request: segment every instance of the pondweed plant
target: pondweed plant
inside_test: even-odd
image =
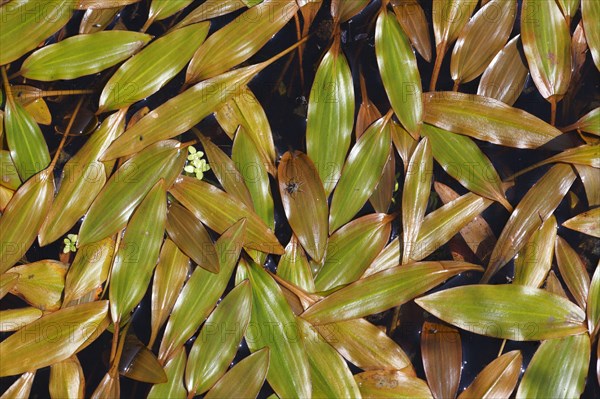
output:
[[[599,330],[600,320],[600,169],[599,134],[600,0],[7,0],[0,7],[1,130],[0,367],[4,397],[297,398],[563,398],[600,396]]]

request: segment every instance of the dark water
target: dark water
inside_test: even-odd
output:
[[[264,70],[249,85],[263,106],[270,122],[277,150],[280,155],[292,148],[305,152],[306,107],[312,78],[322,56],[328,48],[329,40],[324,34],[330,25],[329,4],[326,0],[311,29],[314,34],[307,44],[302,67],[307,79],[303,87],[299,78],[299,66],[296,58],[285,71],[286,57]],[[359,15],[342,25],[343,48],[353,71],[357,104],[361,104],[358,72],[361,68],[366,79],[370,98],[384,114],[389,106],[379,75],[374,50],[374,21],[381,4],[375,0]],[[401,307],[400,325],[391,335],[411,358],[420,378],[425,378],[420,354],[420,332],[424,321],[441,322],[411,302]],[[483,367],[497,357],[502,341],[460,330],[463,350],[463,367],[459,392],[468,386]],[[503,178],[550,155],[556,150],[515,150],[480,142],[480,146]],[[108,357],[112,335],[107,332],[79,355],[86,377],[86,395],[90,395],[108,369]],[[597,70],[589,65],[583,75],[586,83],[581,90],[573,109],[559,111],[558,125],[566,125],[596,106],[600,100]],[[99,96],[94,94],[84,106],[85,113],[74,136],[65,148],[65,153],[72,156],[83,144],[96,122],[93,116]],[[292,21],[262,50],[247,62],[252,63],[262,61],[292,45],[298,38]],[[587,242],[587,247],[578,249],[592,272],[599,259],[599,241],[560,227],[558,232],[573,245]],[[532,82],[528,81],[526,89],[515,105],[549,121],[549,106],[536,90]],[[131,108],[131,114],[145,105],[152,109],[178,93],[184,81],[185,70],[159,92]],[[149,340],[150,312],[149,291],[133,316],[132,330],[144,343]],[[46,89],[95,88],[99,92],[111,73],[105,72],[92,77],[40,86]],[[119,17],[130,30],[140,30],[148,11],[147,2],[125,8]],[[548,168],[541,168],[517,179],[517,185],[507,193],[510,202],[516,204],[529,188]],[[198,125],[203,133],[212,137],[227,153],[231,145],[212,116]],[[276,233],[281,243],[287,243],[291,234],[278,198],[278,189],[272,189],[276,206]],[[500,205],[494,204],[483,213],[495,233],[499,234],[509,215]],[[121,378],[122,397],[141,397],[146,395],[150,385]],[[539,342],[517,342],[509,341],[503,351],[522,350],[524,370],[538,346]],[[60,242],[40,249],[35,244],[26,257],[31,261],[56,257],[62,246]],[[37,372],[32,397],[47,397],[49,372],[47,367]],[[450,280],[433,291],[443,290],[454,286],[478,283],[480,274],[465,273]],[[51,111],[61,120],[74,106],[74,99],[67,99],[62,102],[50,103]],[[443,63],[437,90],[451,90],[453,84],[448,73],[449,61],[448,55]],[[436,166],[435,179],[462,193],[467,191]],[[417,55],[424,88],[428,87],[433,63],[428,63]],[[565,200],[555,213],[559,224],[583,209],[571,210]],[[590,378],[583,397],[600,397],[600,388],[596,379]],[[492,283],[505,283],[512,275],[512,262],[495,276]],[[211,33],[235,18],[241,11],[213,20]],[[377,325],[388,325],[391,321],[392,311],[368,318]],[[148,33],[158,35],[165,31],[172,19],[151,26]],[[59,138],[49,127],[44,129],[50,148],[56,148]],[[69,35],[76,34],[82,13],[78,13],[67,27]],[[585,205],[585,193],[582,185],[578,179],[572,189]],[[2,309],[22,306],[20,300],[12,297],[1,304]],[[463,92],[476,93],[478,80],[461,86]],[[429,256],[433,259],[451,259],[446,248]],[[234,362],[250,354],[244,342]],[[431,22],[431,1],[423,1],[425,12]],[[595,350],[593,350],[589,376],[595,376]],[[278,259],[269,256],[267,267],[274,271]],[[0,384],[3,392],[15,378],[4,378]],[[398,219],[393,224],[392,239],[398,235],[400,227]],[[266,397],[272,392],[266,383],[259,397]],[[370,214],[373,210],[368,204],[359,214]],[[195,1],[182,15],[202,2]],[[181,137],[182,142],[193,138],[187,134]],[[395,204],[389,212],[398,210]],[[518,25],[511,36],[518,33]],[[8,335],[0,333],[0,339]],[[578,15],[572,27],[578,22]]]

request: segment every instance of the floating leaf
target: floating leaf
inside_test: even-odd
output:
[[[13,273],[5,273],[0,275],[0,299],[2,299],[6,294],[10,292],[17,283],[19,278],[19,274]]]
[[[0,312],[0,332],[16,331],[22,328],[43,316],[43,312],[39,309],[34,307],[24,307],[22,308],[2,310]]]
[[[596,23],[600,17],[600,4],[593,0],[582,0],[581,11],[586,40],[589,46],[592,57],[597,69],[600,69],[600,29]]]
[[[361,209],[373,192],[382,174],[391,146],[391,134],[389,126],[389,115],[373,123],[360,138],[352,149],[343,168],[341,177],[332,198],[329,222],[329,232],[332,233],[352,219],[355,214]]]
[[[580,334],[586,330],[584,325],[585,315],[581,309],[566,299],[537,288],[515,285],[467,285],[448,289],[414,300],[423,308],[437,317],[462,329],[487,336],[518,341],[539,340],[564,337],[569,335]]]
[[[329,295],[306,310],[301,316],[313,324],[324,324],[356,318],[380,312],[402,304],[431,289],[454,275],[470,270],[482,270],[479,266],[461,262],[443,261],[441,262],[425,262],[415,263],[408,266],[400,266],[385,270],[355,282]]]
[[[529,239],[525,245],[519,252],[515,259],[514,266],[514,277],[513,284],[525,285],[537,288],[541,286],[545,279],[552,265],[554,250],[554,244],[557,234],[557,223],[554,216],[550,216],[533,234]]]
[[[4,120],[4,124],[6,132],[6,139],[11,157],[22,181],[25,181],[48,166],[50,162],[50,157],[45,139],[37,123],[32,116],[27,113],[21,105],[14,101],[12,97],[8,97],[6,103]]]
[[[502,267],[512,259],[517,252],[523,247],[532,235],[556,209],[576,178],[571,166],[560,164],[550,169],[524,196],[517,206],[503,229],[492,254],[489,263],[481,282],[486,282]],[[541,202],[540,198],[545,198]]]
[[[165,179],[165,187],[169,187],[173,181],[183,168],[187,151],[182,150],[180,142],[169,140],[153,145],[131,158],[117,170],[94,200],[81,226],[78,245],[82,245],[100,240],[115,233],[124,227],[134,210],[160,178]]]
[[[320,335],[344,357],[353,364],[364,370],[375,370],[379,369],[402,370],[408,374],[415,375],[409,358],[400,347],[379,328],[363,319],[353,319],[345,321],[315,326]]]
[[[127,377],[136,381],[144,382],[153,384],[168,382],[168,377],[154,354],[133,334],[129,334],[125,337],[121,338],[125,340],[123,346],[122,353],[118,367],[119,374]]]
[[[558,339],[543,341],[532,358],[524,374],[515,397],[521,399],[534,397],[545,398],[559,397],[572,398],[580,397],[584,390],[590,360],[591,346],[588,334],[582,334]]]
[[[312,398],[355,398],[360,397],[359,389],[347,364],[338,352],[324,340],[318,332],[308,323],[301,319],[297,319],[302,337],[306,350],[310,367],[312,387]]]
[[[585,265],[575,250],[561,237],[557,235],[555,243],[555,255],[559,271],[570,292],[579,306],[585,310],[587,301],[590,284],[590,279]]]
[[[49,392],[52,399],[68,398],[84,398],[85,383],[85,379],[82,367],[77,357],[73,355],[72,357],[51,365],[50,371]]]
[[[475,95],[452,92],[440,92],[436,93],[425,93],[424,98],[425,110],[424,121],[440,128],[484,141],[505,146],[519,148],[536,148],[546,143],[561,134],[559,130],[523,110],[511,107],[495,99]]]
[[[81,10],[86,9],[102,9],[125,6],[136,3],[141,0],[113,0],[109,2],[105,0],[77,0],[76,8]]]
[[[249,328],[246,333],[246,341],[252,353],[269,346],[271,354],[271,364],[267,376],[268,383],[280,397],[310,397],[311,389],[311,383],[308,359],[302,342],[299,338],[299,332],[295,316],[283,296],[276,282],[259,266],[253,263],[244,268],[250,280],[252,291],[252,314]],[[298,339],[290,339],[290,334],[294,335]]]
[[[382,9],[377,18],[375,37],[375,44],[378,66],[384,86],[394,112],[402,124],[413,137],[418,137],[421,126],[423,110],[421,81],[415,56],[408,39],[394,16],[385,9]]]
[[[92,8],[88,8],[83,15],[79,28],[79,34],[86,34],[98,32],[106,29],[122,9],[123,8],[119,6],[111,8],[98,9]]]
[[[194,0],[172,0],[168,1],[156,0],[151,1],[147,25],[155,20],[161,20],[165,19],[169,17],[188,6]]]
[[[347,60],[340,47],[340,37],[336,36],[332,45],[319,64],[311,90],[309,99],[306,132],[306,143],[307,153],[317,169],[327,196],[331,193],[339,180],[350,144],[354,119],[355,96],[353,87],[352,74]]]
[[[130,31],[114,30],[116,31],[105,31],[89,34],[82,34],[70,37],[58,43],[46,46],[36,51],[24,61],[21,67],[21,74],[26,78],[43,81],[52,81],[62,79],[73,79],[102,71],[130,57],[151,40],[151,36],[141,33]]]
[[[323,265],[315,279],[315,286],[317,291],[326,291],[358,280],[367,268],[388,242],[391,231],[391,225],[392,217],[385,214],[371,214],[354,220],[336,231],[329,239],[326,254]]]
[[[189,268],[189,259],[184,253],[179,250],[174,242],[167,238],[162,245],[158,263],[155,271],[152,289],[152,296],[151,335],[149,347],[152,347],[160,329],[164,324],[172,310],[187,276]]]
[[[120,135],[125,129],[125,112],[119,112],[107,117],[101,125],[84,145],[63,167],[60,187],[39,234],[40,245],[45,245],[58,239],[67,233],[71,227],[81,219],[105,184],[108,176],[104,165],[98,161],[100,156],[114,139]]]
[[[257,397],[269,370],[270,354],[269,348],[265,347],[242,360],[237,364],[215,384],[215,386],[203,397],[207,399],[234,398],[247,398],[252,399]]]
[[[171,194],[205,224],[210,228],[220,234],[242,218],[247,218],[247,239],[245,245],[249,248],[255,249],[266,253],[282,254],[284,250],[271,229],[267,227],[260,217],[245,205],[228,194],[205,182],[193,178],[182,176],[176,182],[170,190]]]
[[[307,292],[311,293],[315,291],[314,281],[310,265],[306,256],[295,235],[293,235],[285,249],[285,254],[282,255],[279,261],[277,269],[277,275]]]
[[[99,301],[70,307],[48,314],[15,333],[0,343],[0,353],[3,360],[0,365],[0,376],[10,376],[48,366],[66,359],[76,352],[81,345],[91,338],[102,332],[95,330],[106,316],[108,308],[108,301]],[[46,334],[31,334],[32,331],[47,332]]]
[[[212,387],[226,371],[234,358],[250,320],[252,299],[250,284],[246,280],[234,288],[219,304],[215,311],[209,316],[194,343],[190,352],[187,364],[185,378],[187,388],[190,395],[202,394]]]
[[[365,7],[369,5],[370,0],[357,0],[353,1],[339,1],[339,9],[336,14],[339,16],[339,21],[343,23],[347,21],[361,12]],[[335,19],[337,15],[334,15],[333,6],[334,1],[332,4],[332,15]]]
[[[360,389],[362,397],[366,399],[384,398],[397,399],[432,398],[433,397],[426,382],[413,376],[407,375],[400,371],[394,370],[376,370],[372,371],[367,371],[357,374],[354,378]]]
[[[306,251],[316,262],[320,262],[324,255],[327,243],[328,229],[328,211],[327,200],[323,186],[315,166],[309,157],[298,151],[286,152],[281,158],[278,169],[279,191],[286,216],[295,235]]]
[[[400,258],[401,254],[401,244],[399,238],[400,237],[396,237],[380,252],[362,276],[363,278],[384,270],[397,266],[402,262]]]
[[[243,0],[207,0],[194,9],[177,24],[174,28],[181,28],[181,27],[211,19],[234,12],[244,7],[245,5]]]
[[[571,75],[571,39],[569,31],[569,27],[556,2],[541,0],[524,0],[522,6],[521,29],[521,36],[524,52],[528,62],[531,76],[537,88],[542,96],[552,102],[558,101],[567,91]]]
[[[396,122],[392,119],[390,126],[392,134],[392,139],[395,147],[398,153],[402,159],[404,164],[404,171],[407,171],[409,162],[412,155],[418,143],[409,133]]]
[[[427,381],[434,397],[440,399],[456,397],[460,380],[460,376],[462,367],[462,348],[460,334],[456,329],[441,324],[426,322],[422,326],[421,341],[421,350],[423,361],[424,370],[427,377]]]
[[[458,399],[486,399],[509,398],[516,386],[521,371],[522,361],[522,356],[520,351],[516,350],[504,354],[491,362],[480,372],[471,384],[459,395]]]
[[[91,395],[91,399],[101,399],[116,398],[120,397],[120,380],[117,376],[113,376],[111,372],[107,372],[99,384]]]
[[[451,63],[450,67],[452,78],[457,86],[461,83],[469,82],[481,75],[494,56],[501,50],[506,43],[512,30],[517,11],[517,0],[491,0],[481,7],[460,32],[452,53]]]
[[[0,167],[2,172],[1,181],[1,185],[12,190],[17,190],[22,183],[12,159],[9,151],[5,150],[0,150]]]
[[[99,113],[128,106],[155,93],[181,71],[191,58],[195,50],[204,40],[208,33],[210,23],[201,23],[173,31],[159,38],[119,67],[106,84],[100,96],[99,105]],[[169,4],[173,2],[159,1],[159,3]],[[152,64],[152,68],[148,68],[148,64]],[[153,1],[153,5],[158,2]]]
[[[19,188],[5,209],[0,220],[2,231],[0,246],[0,273],[3,273],[19,261],[33,243],[43,221],[44,216],[48,213],[54,192],[54,179],[51,171],[47,169],[32,177]]]
[[[5,43],[10,43],[10,45],[5,45],[0,56],[0,65],[4,65],[16,60],[29,51],[35,48],[47,38],[57,31],[70,20],[75,2],[71,0],[22,0],[3,4],[0,8],[0,19],[3,25],[0,35],[0,42]]]
[[[597,265],[592,278],[590,286],[589,291],[587,302],[587,316],[588,322],[589,332],[592,337],[593,338],[598,332],[600,324],[600,267]]]
[[[563,226],[576,231],[596,237],[600,238],[600,225],[598,221],[600,217],[600,208],[594,208],[594,209],[587,211],[576,216],[570,219],[563,223]]]
[[[2,395],[2,399],[15,399],[26,398],[30,397],[30,394],[36,372],[34,371],[25,373],[10,386]]]
[[[219,257],[215,250],[215,246],[207,230],[197,218],[192,213],[182,206],[173,202],[169,208],[166,225],[168,235],[178,247],[198,265],[214,273],[219,273]]]
[[[597,169],[589,166],[583,165],[574,165],[584,186],[586,195],[588,202],[589,206],[595,206],[600,205],[600,174]]]
[[[549,292],[567,299],[567,295],[561,284],[561,283],[556,275],[552,269],[548,274],[546,280],[545,289]]]
[[[12,267],[8,273],[15,273],[20,276],[13,290],[29,304],[42,310],[54,311],[60,308],[62,292],[64,287],[65,280],[65,276],[67,269],[65,265],[59,262],[52,260],[44,260],[33,263]]]
[[[164,383],[153,385],[148,394],[148,399],[162,399],[166,398],[183,399],[187,397],[187,392],[183,383],[183,379],[186,363],[186,351],[182,348],[168,361],[164,367],[164,370],[167,375],[168,381]]]
[[[201,268],[196,268],[178,297],[166,327],[159,351],[159,358],[163,363],[172,357],[195,332],[214,307],[226,288],[236,264],[245,239],[245,232],[246,220],[241,220],[227,230],[219,239],[216,244],[217,253],[220,257],[220,268],[219,273],[213,273]]]
[[[578,130],[585,132],[594,134],[600,136],[600,107],[597,107],[581,117],[578,121],[573,124],[560,129],[563,131]]]
[[[216,76],[247,60],[256,53],[278,32],[282,29],[298,10],[298,6],[294,0],[265,0],[260,4],[247,10],[236,19],[214,33],[208,39],[195,53],[186,72],[186,82],[193,83]]]
[[[154,268],[158,259],[166,222],[166,194],[164,180],[161,179],[148,193],[134,212],[128,224],[117,252],[111,271],[109,296],[110,300],[111,316],[114,323],[120,322],[142,299],[150,282]]]
[[[402,28],[409,38],[412,44],[419,53],[427,62],[431,61],[432,52],[431,45],[431,41],[428,23],[424,11],[417,0],[391,0],[391,4],[396,17]]]

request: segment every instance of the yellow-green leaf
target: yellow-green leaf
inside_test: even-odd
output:
[[[72,79],[96,73],[115,65],[131,56],[151,40],[151,36],[136,32],[130,31],[114,30],[73,36],[58,43],[46,46],[35,52],[24,61],[20,72],[26,78],[43,81],[52,81],[62,79]]]
[[[30,397],[30,394],[36,372],[34,371],[25,373],[19,378],[2,394],[1,399],[17,399],[26,398]]]
[[[364,399],[383,399],[387,398],[394,399],[412,399],[417,398],[428,399],[433,397],[426,382],[413,376],[410,376],[398,370],[375,370],[371,371],[367,371],[357,374],[354,378],[360,389],[361,394]]]
[[[524,285],[539,288],[545,280],[552,265],[554,250],[554,244],[557,234],[557,223],[554,216],[550,216],[533,234],[529,239],[525,245],[519,252],[514,261],[514,284]]]
[[[185,377],[188,392],[194,395],[203,393],[210,389],[227,370],[235,356],[250,320],[252,299],[250,283],[246,280],[233,289],[219,304],[213,313],[209,316],[195,341],[188,358]]]
[[[2,299],[6,294],[10,292],[17,283],[18,279],[19,279],[19,275],[15,273],[5,273],[0,275],[0,299]]]
[[[587,313],[589,332],[592,337],[598,334],[600,323],[600,265],[597,265],[591,281],[587,302]]]
[[[483,270],[480,266],[461,262],[443,261],[441,262],[423,262],[391,268],[357,281],[329,295],[306,310],[301,317],[314,324],[324,324],[361,317],[380,312],[402,304],[431,289],[454,275],[470,270]]]
[[[171,359],[167,361],[164,370],[167,375],[168,381],[161,384],[155,384],[150,390],[148,394],[148,399],[162,399],[166,398],[175,399],[185,399],[187,396],[187,392],[184,386],[183,380],[186,363],[186,351],[182,347]]]
[[[580,334],[587,330],[584,324],[585,312],[566,299],[541,289],[517,285],[468,285],[448,289],[420,298],[414,301],[426,310],[442,320],[465,330],[487,336],[518,341],[530,341],[564,337],[569,335]]]
[[[590,283],[590,278],[587,271],[586,266],[575,250],[561,237],[557,235],[555,243],[555,256],[559,271],[570,292],[578,305],[585,310],[587,302]]]
[[[355,98],[351,71],[347,60],[340,48],[340,38],[336,36],[333,44],[321,61],[317,70],[310,94],[308,108],[306,134],[306,143],[307,153],[317,169],[327,196],[332,192],[340,177],[350,144],[354,119]]]
[[[12,190],[17,190],[22,183],[18,173],[8,150],[0,150],[0,166],[2,174],[0,184],[3,186]]]
[[[315,286],[312,272],[310,264],[305,253],[294,234],[289,242],[285,249],[285,254],[282,255],[277,266],[277,275],[289,282],[309,293],[315,292]]]
[[[150,282],[154,268],[157,262],[164,233],[167,212],[165,182],[161,179],[148,193],[134,212],[128,224],[117,252],[111,271],[109,296],[112,320],[116,323],[120,322],[142,299]]]
[[[244,7],[245,5],[243,0],[207,0],[194,9],[177,24],[174,28],[180,28],[188,25],[207,20],[231,13]]]
[[[194,0],[171,0],[167,1],[161,0],[152,0],[150,7],[148,21],[161,20],[165,19],[169,17],[188,6]]]
[[[115,233],[124,227],[134,210],[141,202],[144,197],[156,183],[161,178],[165,180],[165,187],[169,187],[173,181],[180,173],[185,162],[187,151],[181,148],[181,143],[172,140],[156,143],[128,160],[117,170],[94,200],[82,224],[79,235],[79,245],[95,242]]]
[[[99,105],[99,113],[128,106],[155,93],[180,72],[191,58],[194,52],[207,36],[210,24],[207,22],[178,29],[159,38],[123,64],[112,76],[105,86],[100,96]],[[159,1],[166,4],[171,2]],[[147,65],[152,65],[151,69]]]
[[[0,32],[0,42],[4,43],[0,56],[0,66],[16,60],[29,51],[33,49],[67,23],[71,18],[76,1],[72,0],[18,0],[5,3],[0,7],[0,18],[2,25]]]
[[[590,340],[588,334],[582,334],[558,339],[543,341],[532,358],[524,374],[516,394],[516,398],[523,399],[535,397],[542,398],[562,397],[567,398],[579,398],[584,390],[590,360],[591,348]]]
[[[514,256],[526,243],[533,234],[554,211],[558,206],[576,178],[571,166],[563,164],[558,164],[551,168],[525,195],[516,207],[505,225],[493,251],[487,268],[481,282],[487,282],[498,270],[509,262]]]
[[[600,136],[600,106],[592,110],[578,119],[578,121],[573,124],[563,128],[561,128],[562,131],[579,130],[590,133]]]
[[[567,91],[571,75],[571,39],[568,25],[556,1],[536,0],[524,0],[522,4],[521,17],[521,36],[524,52],[528,62],[531,76],[537,88],[542,96],[550,101],[558,101]]]
[[[282,29],[298,10],[297,2],[293,0],[265,0],[260,4],[247,10],[236,19],[214,33],[206,41],[195,53],[186,72],[186,82],[193,83],[216,76],[247,60],[259,50],[278,32]]]
[[[0,343],[0,356],[3,360],[0,365],[0,376],[10,376],[48,366],[66,359],[75,353],[88,339],[98,336],[102,331],[96,330],[106,316],[108,309],[108,301],[99,301],[75,306],[64,309],[48,314],[15,333]],[[36,330],[39,334],[30,334]]]
[[[72,398],[84,398],[85,383],[85,379],[82,367],[76,355],[69,358],[57,363],[53,364],[50,369],[49,391],[51,399]]]
[[[124,341],[121,358],[118,367],[119,374],[127,377],[136,381],[144,382],[153,384],[168,382],[168,378],[162,366],[158,361],[154,353],[147,348],[134,334],[129,334],[125,337],[121,337]]]
[[[34,307],[24,307],[22,308],[2,310],[0,312],[0,332],[16,331],[22,328],[43,316],[43,312],[39,309]]]
[[[49,212],[54,192],[54,179],[51,171],[47,169],[32,177],[17,190],[5,209],[0,220],[0,227],[2,231],[0,242],[0,273],[3,273],[19,261],[33,243],[45,216]]]
[[[600,70],[600,28],[597,23],[600,18],[600,3],[594,0],[581,0],[581,11],[586,40],[593,60],[598,70]]]
[[[315,165],[307,155],[298,151],[286,152],[281,158],[278,169],[278,182],[281,199],[286,216],[295,235],[306,251],[316,262],[320,262],[324,255],[327,244],[328,230],[328,209],[326,195]]]
[[[436,93],[425,93],[424,98],[425,110],[424,121],[428,123],[443,129],[500,145],[518,148],[536,148],[546,143],[561,134],[559,130],[523,110],[511,107],[500,101],[490,98],[475,95],[453,92],[438,92]]]
[[[86,34],[98,32],[106,29],[122,9],[121,5],[116,7],[102,9],[94,8],[88,8],[83,15],[79,28],[79,34]]]
[[[459,395],[458,399],[488,399],[509,398],[516,386],[521,371],[522,363],[522,356],[520,351],[516,350],[506,353],[490,362],[475,378],[471,384]]]
[[[422,91],[421,80],[415,56],[408,39],[399,24],[394,15],[383,9],[378,15],[375,34],[375,47],[378,65],[384,87],[394,112],[406,130],[410,132],[413,137],[418,137],[420,131],[423,115]]]
[[[15,273],[20,276],[13,290],[29,304],[42,310],[54,311],[60,308],[62,294],[65,282],[65,275],[67,270],[66,265],[54,260],[43,260],[38,262],[12,267],[8,273]]]
[[[582,182],[584,186],[587,199],[590,206],[595,206],[600,205],[600,173],[598,173],[598,169],[589,166],[583,165],[574,165]]]
[[[332,198],[329,220],[329,232],[332,233],[351,220],[364,205],[373,192],[382,175],[391,147],[391,134],[389,124],[389,116],[377,120],[360,138],[352,149],[344,165],[341,177]]]

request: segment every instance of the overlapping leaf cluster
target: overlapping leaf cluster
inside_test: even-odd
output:
[[[147,397],[255,397],[268,385],[276,397],[457,397],[463,364],[461,334],[473,333],[501,339],[498,357],[486,365],[458,397],[561,397],[577,397],[600,381],[600,370],[587,369],[599,352],[600,270],[597,249],[600,232],[600,111],[594,104],[574,108],[580,90],[600,67],[600,2],[593,0],[434,0],[430,2],[414,0],[205,0],[9,0],[0,6],[0,63],[2,70],[0,221],[0,331],[0,377],[13,377],[4,397],[28,397],[39,369],[50,368],[48,391],[51,397],[118,397],[124,379],[145,383]],[[272,73],[268,67],[287,56],[286,70],[297,58],[301,84],[310,84],[302,148],[281,152],[266,112],[249,86],[255,76]],[[349,21],[365,15],[372,19],[367,43],[374,45],[373,61],[350,60],[345,53]],[[392,337],[397,327],[412,320],[405,304],[428,312],[420,334],[421,357],[410,357]],[[331,20],[327,44],[314,68],[302,64],[317,18]],[[510,158],[527,151],[539,160],[522,169],[498,170],[483,148],[504,147]],[[257,55],[276,34],[295,25],[298,40],[286,50],[262,62]],[[98,120],[73,154],[64,151],[90,102]],[[550,114],[523,109],[518,102],[529,78],[549,105]],[[102,380],[91,387],[84,352],[92,344],[106,353]],[[522,373],[524,353],[517,349],[503,353],[504,345],[516,341],[542,341]],[[149,302],[148,342],[141,341],[134,325],[137,306]],[[361,66],[375,64],[382,88],[367,85]],[[138,30],[126,26],[121,16],[132,10],[145,16]],[[497,239],[483,212],[495,207],[501,215]],[[470,283],[429,292],[460,274],[470,276]],[[221,137],[202,131],[202,120],[215,116]],[[47,106],[46,99],[68,108],[64,124]],[[385,331],[370,322],[383,311],[391,319]],[[454,81],[453,91],[436,91],[439,78]],[[163,93],[154,109],[140,107],[144,99]],[[54,126],[62,136],[59,146],[42,125]],[[579,239],[597,247],[583,257]],[[376,105],[368,95],[379,91],[386,97]],[[56,89],[67,80],[77,85],[71,90]],[[500,271],[511,276],[509,283],[496,278]],[[239,343],[245,343],[251,354],[244,356]],[[423,72],[432,61],[433,73]]]

